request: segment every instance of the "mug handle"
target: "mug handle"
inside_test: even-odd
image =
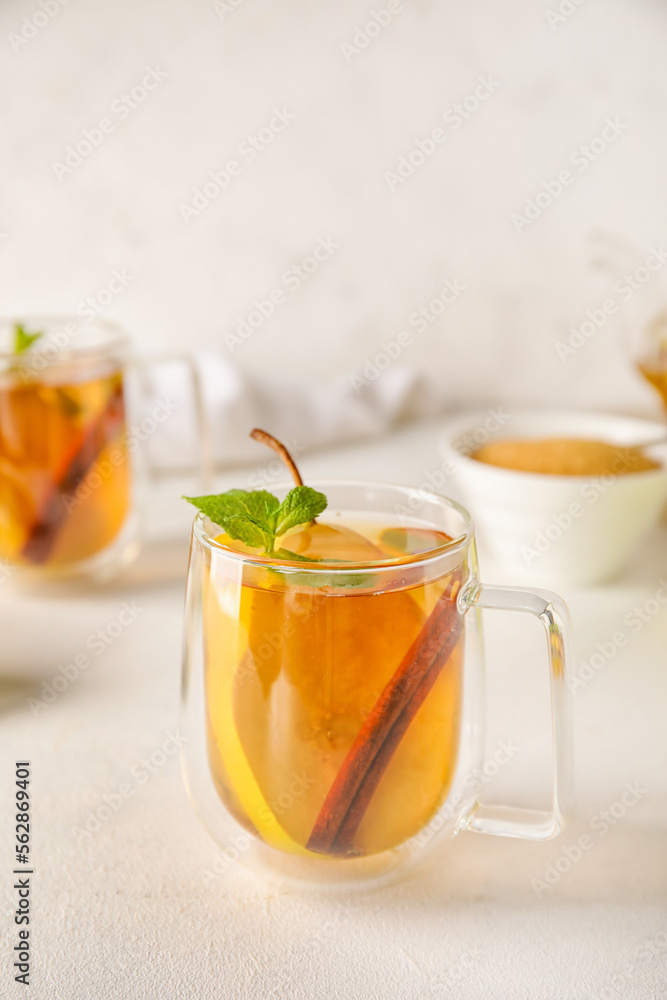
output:
[[[464,614],[471,609],[489,609],[526,612],[540,619],[546,630],[550,679],[553,752],[553,786],[551,811],[536,810],[500,805],[483,805],[477,802],[463,820],[462,828],[477,832],[533,840],[547,840],[557,835],[562,828],[573,807],[573,778],[571,696],[566,684],[566,674],[572,661],[571,652],[572,642],[570,616],[564,600],[549,591],[490,586],[474,581],[463,588],[458,600],[460,610]]]
[[[182,352],[165,352],[143,357],[133,354],[128,361],[128,367],[134,371],[140,386],[135,403],[136,409],[141,410],[142,400],[151,400],[151,391],[148,387],[148,373],[155,370],[160,365],[171,365],[178,366],[180,370],[180,378],[175,391],[180,391],[191,411],[193,451],[195,458],[194,474],[198,489],[208,493],[213,487],[215,467],[212,427],[206,411],[201,376],[193,356]],[[154,483],[159,477],[151,463],[148,449],[144,448],[144,460],[149,480]]]

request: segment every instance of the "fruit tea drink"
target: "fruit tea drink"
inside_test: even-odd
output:
[[[666,350],[660,360],[661,364],[656,363],[654,366],[640,365],[639,370],[646,380],[657,390],[661,397],[666,413],[667,411],[667,352]]]
[[[122,372],[106,366],[104,371],[79,382],[68,368],[47,370],[41,375],[8,369],[0,377],[0,558],[23,566],[64,567],[92,557],[113,542],[125,521],[129,503],[129,476]]]
[[[467,572],[462,566],[433,580],[423,567],[411,566],[409,556],[445,546],[450,538],[438,530],[394,528],[390,525],[346,522],[338,516],[333,524],[319,520],[286,534],[282,545],[299,556],[320,561],[317,573],[281,572],[281,567],[244,562],[241,576],[223,576],[210,564],[204,569],[203,610],[208,759],[214,783],[223,802],[240,823],[272,846],[291,853],[351,857],[375,854],[397,846],[420,831],[442,804],[452,782],[457,760],[462,697],[463,645],[455,596]],[[326,564],[349,563],[351,573],[338,578],[326,575]],[[215,539],[227,549],[253,551],[223,533]],[[382,575],[374,577],[373,564],[382,565]]]

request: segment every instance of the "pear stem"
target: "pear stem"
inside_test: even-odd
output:
[[[277,453],[288,468],[297,486],[303,486],[303,481],[295,462],[287,449],[283,444],[270,434],[262,429],[254,428],[250,433],[250,437],[255,440],[268,446]]]

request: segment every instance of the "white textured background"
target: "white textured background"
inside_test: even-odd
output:
[[[322,236],[332,235],[340,249],[233,354],[240,367],[257,375],[329,377],[357,372],[449,278],[462,281],[468,289],[400,358],[427,375],[447,408],[488,401],[553,402],[650,410],[658,405],[629,367],[617,316],[565,365],[553,346],[609,294],[610,280],[591,266],[595,234],[605,232],[634,246],[637,264],[665,235],[667,75],[664,70],[667,10],[659,0],[585,0],[556,27],[545,16],[557,4],[522,0],[409,0],[363,51],[346,56],[341,48],[383,3],[238,0],[218,10],[207,0],[70,1],[25,44],[12,39],[39,7],[30,0],[3,0],[0,10],[2,149],[0,280],[4,312],[71,310],[106,286],[113,269],[126,269],[134,278],[106,309],[106,315],[126,322],[146,350],[202,345],[226,350],[224,336]],[[510,218],[568,163],[569,154],[598,135],[610,115],[628,127],[587,170],[520,236]],[[392,193],[384,175],[489,74],[502,85],[458,130],[446,125],[447,141]],[[199,216],[186,223],[179,208],[230,158],[239,158],[244,170]],[[112,117],[115,130],[73,171],[58,181],[52,164],[104,117]],[[268,123],[276,106],[296,117],[250,164],[237,156],[239,143]],[[169,75],[124,121],[109,109],[155,65]],[[665,276],[661,274],[632,301],[633,314],[650,314]]]
[[[74,311],[124,268],[133,278],[103,313],[126,323],[146,353],[208,346],[226,353],[225,336],[324,235],[341,246],[231,357],[245,372],[264,378],[352,376],[450,279],[464,282],[468,290],[400,358],[427,378],[445,409],[493,402],[574,404],[659,413],[657,403],[631,370],[620,315],[566,363],[559,362],[554,345],[610,294],[611,279],[591,265],[600,231],[619,239],[616,264],[637,263],[667,236],[664,186],[667,175],[667,7],[658,0],[585,0],[555,29],[546,20],[558,0],[414,0],[349,63],[340,49],[385,1],[241,0],[221,18],[210,0],[71,0],[17,52],[9,40],[39,8],[37,0],[2,0],[0,7],[0,283],[3,313]],[[30,993],[9,978],[13,892],[3,868],[0,995],[52,1000],[162,1000],[238,998],[440,998],[524,1000],[651,999],[665,997],[666,913],[664,726],[665,610],[575,697],[579,806],[565,837],[543,846],[463,834],[427,875],[383,895],[331,901],[251,881],[236,867],[222,880],[207,884],[203,876],[217,850],[189,806],[174,757],[93,837],[79,846],[72,832],[176,724],[185,543],[155,571],[153,549],[110,591],[49,600],[4,588],[0,595],[1,845],[11,843],[10,782],[14,759],[33,758],[35,819],[34,966]],[[573,608],[579,657],[588,660],[636,603],[652,598],[666,562],[666,533],[660,528],[617,589],[565,594]],[[532,645],[518,645],[514,621],[494,634],[491,741],[512,736],[530,748],[546,727],[533,699]],[[304,475],[366,475],[415,483],[434,465],[439,428],[432,424],[377,445],[303,457]],[[138,623],[40,717],[33,717],[26,702],[83,648],[89,632],[113,619],[123,599],[146,608]],[[517,235],[510,217],[615,115],[628,125],[621,137],[525,233]],[[384,174],[489,74],[502,86],[405,184],[390,192]],[[296,118],[197,218],[186,225],[179,207],[269,119],[277,106]],[[641,782],[647,794],[552,890],[538,898],[530,885],[620,796],[625,782]],[[113,117],[115,129],[71,174],[58,181],[52,165],[104,117]],[[110,113],[111,105],[157,65],[169,76],[125,121]],[[630,302],[633,323],[646,322],[663,303],[667,268]],[[496,794],[512,799],[518,774],[506,773]]]

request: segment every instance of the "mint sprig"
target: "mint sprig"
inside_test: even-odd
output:
[[[220,525],[231,538],[239,540],[250,547],[263,548],[265,554],[285,559],[305,560],[297,554],[281,548],[276,549],[277,539],[296,526],[310,522],[326,508],[328,502],[325,495],[307,486],[297,486],[290,491],[281,503],[277,497],[265,490],[251,491],[235,489],[216,495],[184,498],[216,524]]]
[[[38,340],[43,336],[43,332],[28,333],[20,323],[16,323],[14,327],[14,355],[20,355],[24,353]]]

